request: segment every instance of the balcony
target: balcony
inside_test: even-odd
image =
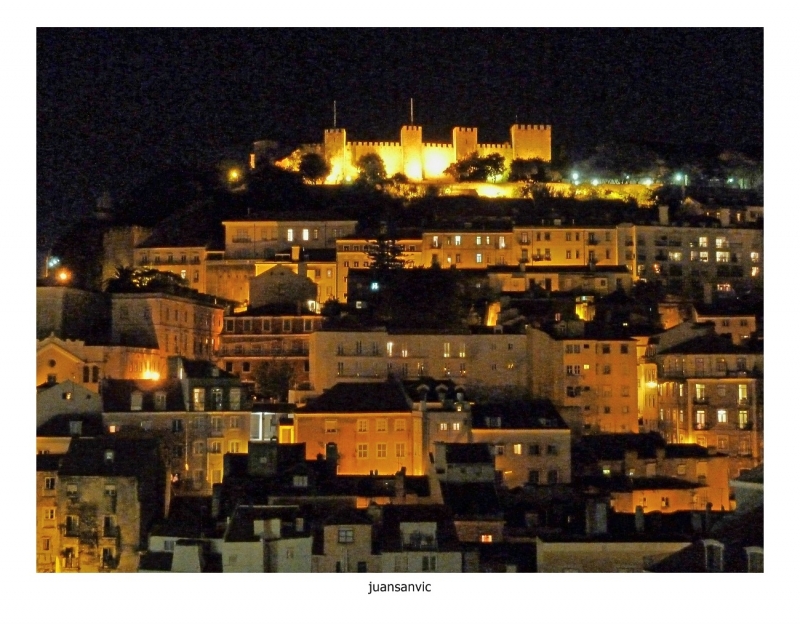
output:
[[[694,397],[693,401],[695,405],[708,405],[709,403],[709,398],[704,396],[705,397]]]
[[[751,404],[749,398],[739,398],[737,404],[740,407],[747,407]]]
[[[708,430],[710,427],[709,423],[694,423],[694,429],[698,431],[704,430]]]

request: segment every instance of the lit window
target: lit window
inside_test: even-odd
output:
[[[727,423],[727,409],[718,409],[717,412],[717,422],[720,423]]]
[[[493,536],[490,534],[481,534],[480,539],[481,543],[492,543],[493,541]]]
[[[448,429],[448,424],[443,422],[439,424],[439,430],[442,431],[447,431]]]
[[[286,240],[290,242],[294,241],[294,229],[290,228],[287,229],[287,233]]]
[[[302,240],[304,241],[308,241],[309,239],[309,229],[305,228],[306,229],[302,229]]]
[[[482,253],[477,253],[476,256],[476,263],[478,263],[479,264],[483,262],[483,257]]]
[[[454,239],[455,246],[460,246],[461,244],[461,235],[456,235]]]
[[[513,453],[516,455],[522,455],[522,444],[513,444]]]

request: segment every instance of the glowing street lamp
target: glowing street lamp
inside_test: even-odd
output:
[[[241,173],[238,169],[234,168],[232,168],[228,173],[228,178],[229,182],[234,183],[239,181],[241,177]]]
[[[63,283],[68,281],[70,278],[70,274],[67,270],[63,269],[56,274],[58,280]]]

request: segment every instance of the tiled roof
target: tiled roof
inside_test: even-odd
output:
[[[497,518],[502,512],[494,484],[485,482],[481,483],[471,483],[441,482],[441,490],[444,503],[453,513],[458,518],[483,517]]]
[[[400,385],[394,381],[384,381],[382,382],[356,383],[338,383],[318,397],[309,400],[307,404],[296,411],[297,415],[321,413],[410,412],[410,404]]]
[[[212,506],[212,498],[200,496],[175,496],[170,501],[168,516],[165,520],[156,524],[151,531],[151,535],[158,535],[191,538],[200,537],[201,534],[207,537],[213,536],[214,524],[211,518]]]
[[[136,477],[157,472],[157,462],[159,458],[159,445],[156,439],[137,439],[107,436],[96,438],[72,438],[68,452],[64,455],[60,468],[60,474],[66,476],[117,476]],[[113,460],[109,461],[106,456],[106,451],[113,451]]]
[[[308,527],[304,527],[305,531],[297,532],[295,526],[295,520],[300,517],[300,508],[295,506],[238,505],[234,512],[224,537],[225,542],[253,542],[257,540],[254,529],[254,521],[281,520],[281,537],[298,536],[309,536]]]
[[[538,399],[529,401],[521,400],[512,400],[501,403],[491,403],[473,404],[472,409],[472,429],[494,428],[509,429],[568,429],[569,427],[549,400]],[[490,418],[500,418],[500,426],[492,426]]]
[[[63,455],[51,454],[37,454],[36,459],[36,468],[37,472],[53,472],[58,470]]]
[[[763,348],[749,344],[735,345],[729,336],[709,334],[704,336],[697,337],[671,347],[659,352],[663,355],[674,354],[763,354]]]
[[[131,412],[131,394],[135,391],[140,391],[142,395],[142,412],[155,412],[155,392],[166,392],[166,402],[164,412],[186,411],[180,380],[131,380],[105,379],[103,383],[101,393],[104,412]]]
[[[444,505],[387,505],[381,508],[381,521],[378,534],[378,545],[381,552],[395,552],[403,550],[403,540],[400,527],[400,523],[427,522],[436,522],[436,550],[441,551],[457,551],[461,549],[457,536],[452,514]]]
[[[70,423],[77,421],[81,422],[81,431],[79,435],[83,437],[90,437],[101,436],[104,432],[102,415],[98,413],[80,413],[78,414],[59,414],[49,419],[37,429],[36,437],[70,437],[72,434],[70,430]]]
[[[487,464],[494,464],[494,459],[492,455],[488,444],[482,443],[447,443],[445,446],[445,463],[454,464],[480,463]]]

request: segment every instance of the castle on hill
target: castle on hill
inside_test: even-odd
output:
[[[325,129],[322,143],[301,145],[300,154],[313,153],[323,156],[331,166],[331,172],[326,182],[335,184],[358,176],[356,164],[362,156],[373,153],[379,155],[384,163],[387,175],[402,173],[411,181],[434,180],[448,178],[444,172],[451,164],[476,152],[482,157],[496,152],[504,157],[507,164],[516,159],[541,159],[549,162],[551,158],[551,126],[514,124],[510,129],[510,142],[495,144],[482,144],[478,142],[478,129],[474,127],[457,127],[453,129],[453,143],[433,143],[423,142],[422,126],[406,125],[400,128],[400,141],[356,142],[348,141],[346,130],[342,128]]]

